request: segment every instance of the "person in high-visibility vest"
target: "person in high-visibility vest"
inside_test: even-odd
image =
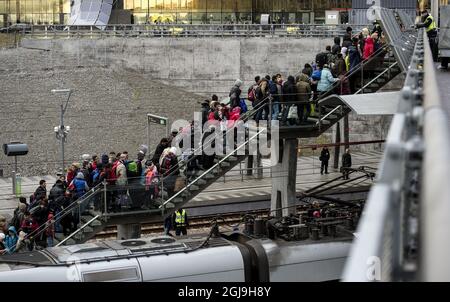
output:
[[[173,224],[175,228],[176,236],[185,235],[187,235],[188,219],[186,212],[184,209],[180,209],[174,213],[174,224]]]
[[[425,28],[426,30],[427,35],[429,39],[431,49],[433,54],[433,58],[436,63],[438,60],[438,45],[437,38],[438,32],[436,22],[433,16],[429,14],[427,10],[423,10],[425,11],[422,11],[422,23],[418,23],[415,28]]]

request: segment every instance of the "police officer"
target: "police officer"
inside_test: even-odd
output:
[[[436,22],[435,23],[434,17],[429,14],[427,10],[423,10],[425,11],[422,11],[422,23],[417,24],[416,27],[419,28],[426,28],[427,35],[429,39],[431,50],[432,48],[433,58],[436,63],[438,60],[438,51],[437,34],[438,34]]]
[[[176,236],[180,236],[181,234],[185,236],[187,235],[188,218],[185,210],[184,209],[180,209],[174,213],[174,224],[176,235]]]

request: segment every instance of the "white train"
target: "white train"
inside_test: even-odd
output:
[[[0,256],[0,282],[56,282],[139,281],[174,282],[244,282],[260,281],[264,282],[293,281],[324,281],[339,280],[353,239],[350,231],[342,234],[334,234],[334,237],[323,237],[318,240],[307,239],[291,241],[264,238],[258,239],[239,233],[208,238],[208,236],[191,236],[178,238],[160,237],[121,241],[108,241],[69,246],[63,246],[25,253]]]

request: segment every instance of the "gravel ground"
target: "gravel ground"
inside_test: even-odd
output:
[[[199,101],[204,97],[187,92],[175,87],[170,87],[134,71],[101,66],[96,62],[85,60],[80,68],[73,57],[45,51],[19,48],[0,50],[0,144],[7,143],[15,139],[28,144],[30,151],[28,155],[19,159],[19,171],[25,176],[53,174],[60,168],[60,145],[52,129],[59,124],[61,96],[51,94],[51,89],[74,88],[75,91],[71,98],[65,118],[65,124],[71,127],[66,146],[66,162],[80,161],[81,154],[100,154],[112,151],[119,152],[127,150],[133,155],[141,144],[146,143],[146,114],[150,113],[169,117],[170,121],[181,118],[189,120],[193,118],[193,112],[200,109]],[[151,148],[153,149],[165,133],[164,127],[157,126],[151,129]],[[7,177],[12,168],[13,158],[8,158],[1,152],[0,159],[0,168]]]

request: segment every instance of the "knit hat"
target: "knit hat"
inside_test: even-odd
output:
[[[75,177],[78,179],[84,179],[84,174],[82,172],[78,172],[77,176]]]
[[[175,156],[177,153],[177,148],[175,147],[171,147],[169,152],[174,154]]]
[[[347,47],[342,47],[341,52],[343,56],[344,57],[345,57],[348,49]]]
[[[235,86],[241,87],[243,84],[243,82],[239,79],[238,78],[235,82]]]

